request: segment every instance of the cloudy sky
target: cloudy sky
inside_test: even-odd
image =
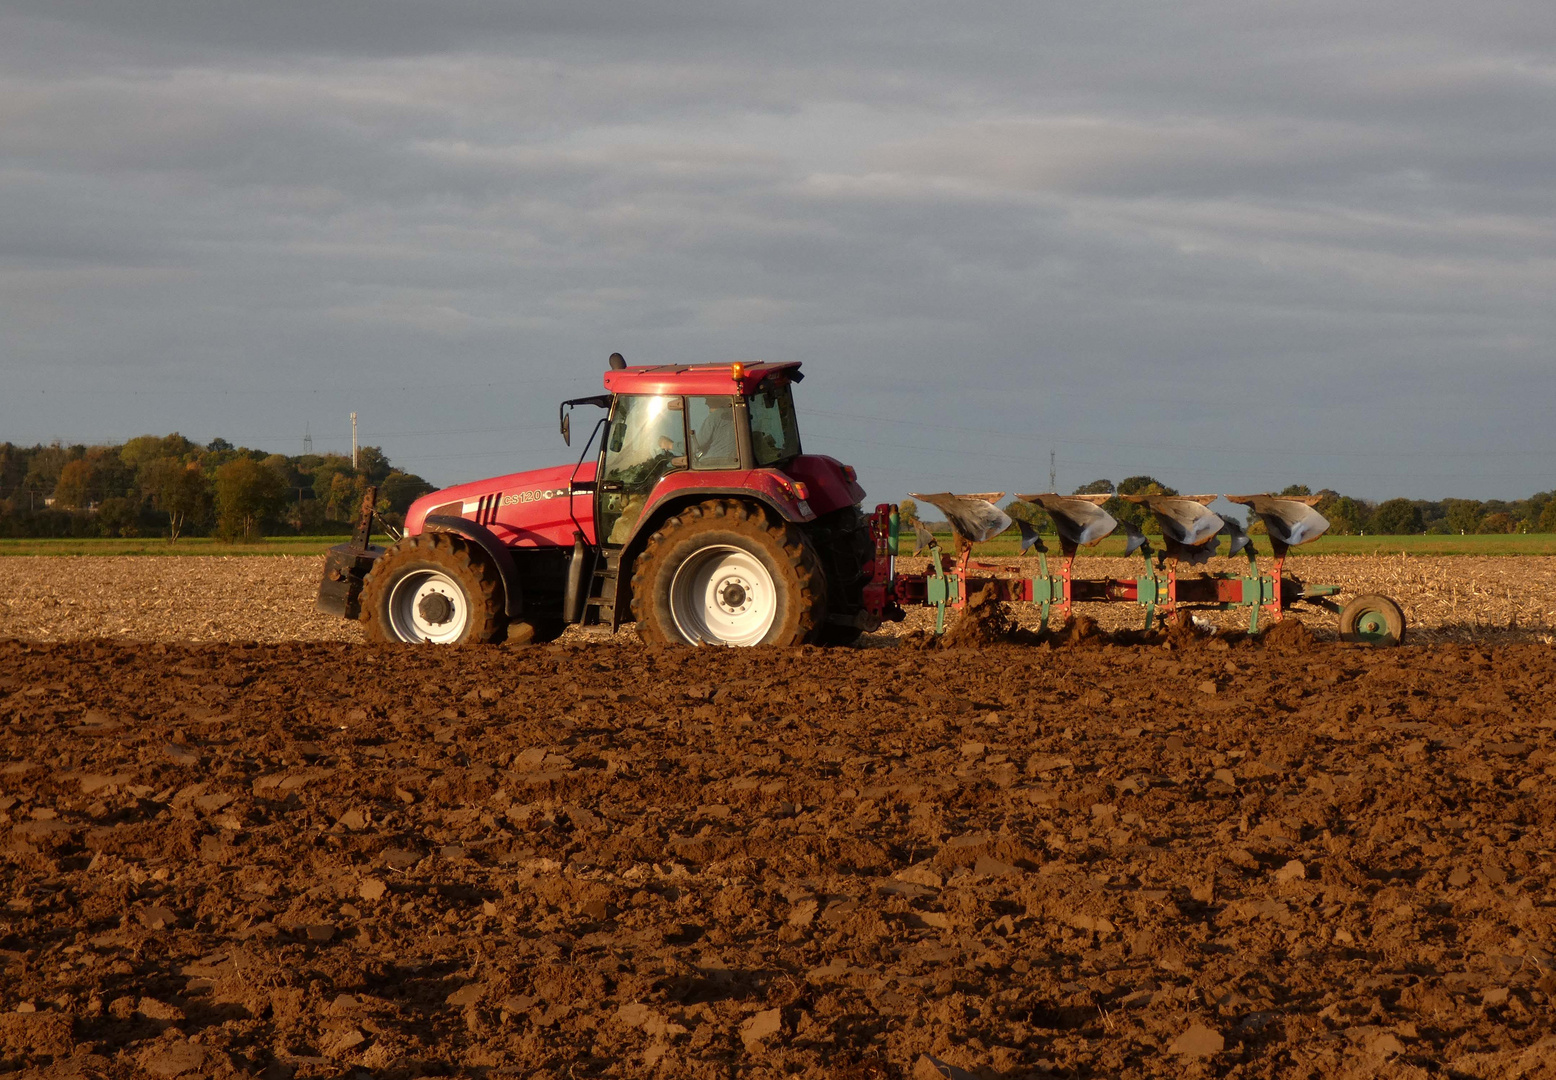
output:
[[[566,460],[554,427],[557,400],[594,392],[611,350],[637,363],[802,359],[810,377],[799,390],[807,448],[855,462],[874,499],[922,489],[1046,491],[1052,450],[1060,488],[1146,472],[1191,491],[1267,490],[1298,481],[1370,497],[1513,497],[1556,487],[1556,209],[1556,20],[1548,1],[1127,3],[633,0],[0,0],[0,441],[107,441],[169,431],[299,453],[306,426],[319,450],[349,447],[349,411],[398,464],[443,483]]]

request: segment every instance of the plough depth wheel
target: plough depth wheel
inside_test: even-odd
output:
[[[1342,641],[1379,647],[1397,646],[1403,643],[1406,630],[1406,621],[1402,610],[1394,600],[1378,594],[1365,594],[1352,599],[1341,612],[1339,620],[1339,636]]]

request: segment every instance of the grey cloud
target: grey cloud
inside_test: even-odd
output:
[[[290,436],[309,421],[318,435],[354,407],[387,432],[390,455],[441,480],[551,459],[554,399],[597,386],[601,358],[615,348],[640,361],[782,356],[808,360],[811,444],[859,461],[875,495],[900,495],[925,474],[974,487],[1029,488],[1058,448],[1062,485],[1148,470],[1180,486],[1261,488],[1298,480],[1374,495],[1526,494],[1556,461],[1478,458],[1544,421],[1553,375],[1552,66],[1539,55],[1553,33],[1539,5],[1173,5],[905,5],[94,4],[13,2],[0,17],[0,199],[0,372],[0,439],[125,436],[149,430]],[[436,433],[510,426],[512,437]]]

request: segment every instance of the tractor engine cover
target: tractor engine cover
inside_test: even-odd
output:
[[[406,516],[406,533],[412,536],[421,532],[429,515],[463,518],[486,527],[508,548],[530,548],[573,547],[576,520],[582,528],[587,542],[594,543],[593,491],[572,491],[576,467],[565,465],[510,474],[451,487],[422,497],[412,504]],[[590,460],[576,468],[576,480],[581,483],[594,480],[597,464]]]

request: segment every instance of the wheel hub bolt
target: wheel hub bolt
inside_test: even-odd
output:
[[[720,593],[721,602],[728,608],[735,609],[740,607],[745,603],[747,595],[745,587],[740,582],[730,582],[723,586]]]
[[[436,625],[446,623],[453,617],[453,605],[449,598],[441,594],[432,593],[423,597],[418,604],[418,612],[422,619],[431,624]]]

